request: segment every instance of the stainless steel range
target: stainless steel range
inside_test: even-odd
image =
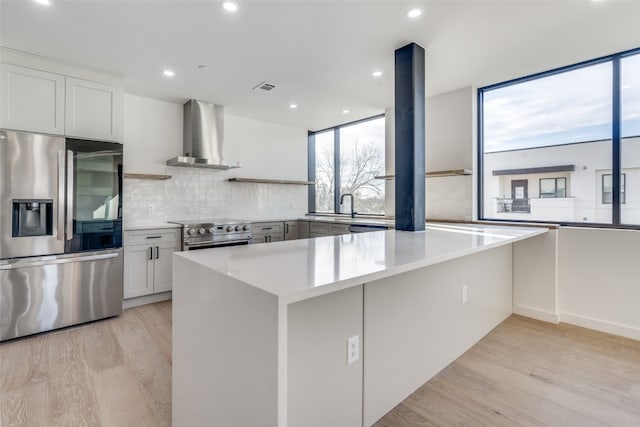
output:
[[[182,249],[187,250],[202,249],[227,246],[244,245],[251,243],[252,236],[251,231],[251,225],[248,221],[229,219],[218,219],[214,220],[176,221],[168,221],[171,223],[182,225]]]

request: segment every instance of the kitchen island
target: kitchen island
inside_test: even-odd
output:
[[[256,245],[174,253],[173,284],[173,425],[278,426],[352,426],[371,425],[512,313],[512,243],[548,232],[545,228],[530,228],[451,224],[428,224],[425,232],[380,231]]]

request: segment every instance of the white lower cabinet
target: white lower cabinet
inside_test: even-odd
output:
[[[124,256],[124,299],[133,298],[172,290],[171,280],[172,276],[172,253],[181,250],[180,229],[154,229],[125,231]]]

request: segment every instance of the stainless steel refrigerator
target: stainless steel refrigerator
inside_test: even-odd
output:
[[[0,341],[117,315],[122,312],[122,177],[122,144],[81,140],[5,130],[0,130]]]

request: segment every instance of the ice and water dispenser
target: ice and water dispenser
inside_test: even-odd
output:
[[[12,237],[24,237],[52,235],[53,215],[53,200],[49,199],[13,199],[12,230]]]

